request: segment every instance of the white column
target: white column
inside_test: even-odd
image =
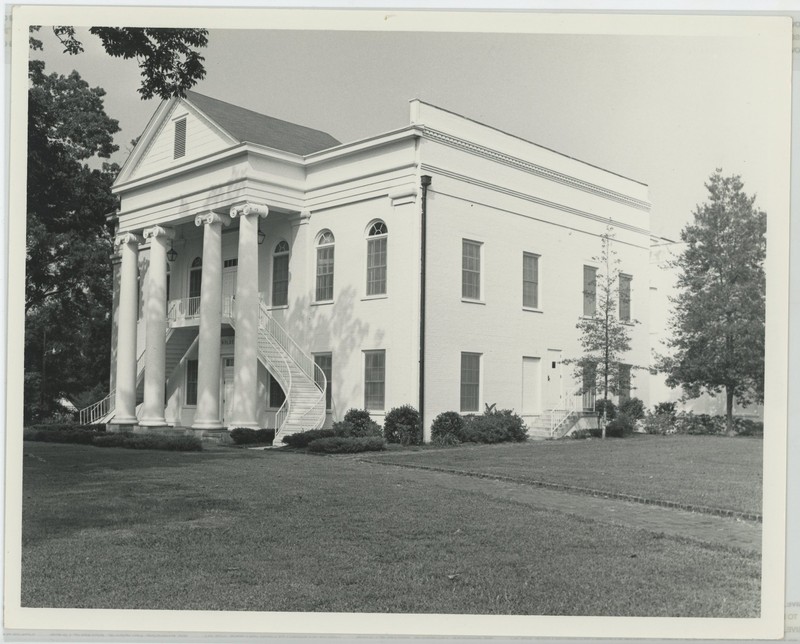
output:
[[[260,218],[266,218],[269,211],[265,205],[248,204],[231,208],[231,218],[239,218],[240,223],[239,230],[237,282],[235,300],[234,394],[230,427],[245,427],[258,428],[257,377],[257,350],[259,317],[258,252],[258,227]]]
[[[159,226],[155,226],[144,231],[145,238],[150,240],[149,264],[146,277],[145,321],[146,325],[146,346],[144,384],[144,401],[142,415],[139,424],[143,426],[166,426],[165,412],[166,352],[166,330],[167,326],[166,289],[167,241],[174,237],[174,230]]]
[[[132,233],[125,233],[116,237],[115,242],[121,255],[119,305],[118,314],[116,374],[115,414],[113,422],[117,424],[136,424],[137,352],[137,327],[139,288],[138,279],[138,259],[139,245],[142,241],[141,237]]]
[[[220,410],[220,358],[221,336],[222,272],[221,229],[230,222],[230,217],[210,212],[206,214],[195,216],[195,226],[203,226],[203,247],[198,359],[198,382],[197,405],[193,429],[222,429]]]

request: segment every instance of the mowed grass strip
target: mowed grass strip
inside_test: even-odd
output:
[[[683,435],[673,436],[635,435],[624,439],[537,441],[489,446],[466,446],[443,449],[422,449],[418,451],[368,456],[383,462],[428,466],[508,477],[521,481],[535,481],[580,487],[653,499],[742,512],[760,513],[762,504],[763,441],[757,439]]]
[[[299,611],[580,615],[695,616],[755,616],[759,615],[760,561],[757,556],[583,520],[560,513],[541,511],[481,494],[438,488],[424,471],[361,463],[351,458],[314,456],[282,450],[259,452],[233,450],[199,453],[140,452],[72,445],[27,444],[24,465],[22,606],[50,607]]]

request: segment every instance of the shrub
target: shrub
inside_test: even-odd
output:
[[[111,433],[96,436],[91,443],[98,447],[116,447],[134,449],[164,450],[171,451],[202,451],[202,444],[199,438],[195,436],[185,435],[130,434],[126,433]]]
[[[634,430],[634,420],[625,414],[620,413],[614,420],[607,424],[606,429],[606,437],[619,438],[625,437],[631,435]]]
[[[710,435],[724,434],[726,431],[726,423],[724,417],[705,414],[695,414],[691,412],[681,412],[675,415],[675,431],[680,434],[697,435],[701,435],[705,434]]]
[[[275,429],[255,429],[243,427],[237,427],[231,430],[230,435],[235,444],[245,444],[270,443],[274,440],[275,434]]]
[[[592,436],[592,430],[585,428],[580,428],[582,429],[577,429],[570,433],[567,437],[574,439],[584,439],[588,438]]]
[[[635,398],[630,398],[620,404],[618,408],[619,414],[624,414],[634,421],[643,419],[645,415],[645,407],[642,400],[634,397]]]
[[[595,412],[599,420],[602,419],[604,409],[605,411],[607,420],[613,420],[616,416],[616,408],[611,400],[604,399],[596,400],[595,407]]]
[[[42,426],[34,426],[23,430],[23,440],[27,441],[60,443],[92,444],[95,437],[102,437],[105,431],[80,428],[72,429],[61,429],[55,430],[38,428]]]
[[[462,442],[489,443],[507,442],[511,441],[520,442],[527,439],[527,432],[523,420],[511,410],[492,410],[480,415],[470,416],[466,420],[462,434]]]
[[[403,445],[416,445],[422,442],[420,417],[418,412],[412,405],[403,405],[403,406],[391,409],[385,416],[383,434],[388,443],[400,443]]]
[[[311,441],[323,438],[333,437],[334,433],[333,430],[327,429],[321,429],[319,430],[311,430],[303,432],[299,432],[286,436],[282,438],[283,443],[294,448],[306,448]]]
[[[334,423],[332,429],[333,435],[346,438],[363,437],[365,436],[382,437],[382,433],[379,425],[370,419],[367,423],[357,425],[345,420]]]
[[[644,417],[642,425],[645,433],[652,434],[666,435],[675,433],[674,417],[666,413],[652,413],[648,411]]]
[[[763,437],[763,422],[742,418],[734,418],[734,427],[737,436],[750,436]]]
[[[380,451],[385,449],[385,440],[381,437],[370,436],[354,437],[349,437],[335,436],[333,437],[321,438],[311,441],[308,445],[308,451],[314,453],[355,453],[367,451]]]
[[[433,443],[439,445],[452,445],[462,442],[465,422],[463,417],[456,412],[452,411],[440,413],[434,420],[431,426],[431,435]]]
[[[662,402],[654,405],[654,411],[655,415],[663,416],[665,415],[674,418],[676,414],[676,402]]]
[[[36,424],[27,426],[26,429],[33,430],[41,430],[50,432],[81,431],[90,431],[96,433],[105,432],[105,425],[100,424],[96,425],[83,425],[76,422],[61,423],[57,423],[45,422],[47,423]]]

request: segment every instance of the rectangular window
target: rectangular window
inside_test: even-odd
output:
[[[285,401],[286,397],[284,392],[277,380],[270,374],[269,377],[269,400],[270,408],[277,409],[281,407]]]
[[[234,258],[230,259],[224,260],[223,264],[223,268],[237,267],[238,265],[238,258]]]
[[[462,240],[462,297],[466,299],[480,300],[481,294],[481,243],[467,240]]]
[[[368,240],[367,257],[367,295],[373,295],[386,294],[387,258],[387,237]]]
[[[288,304],[289,263],[289,254],[275,255],[273,259],[272,288],[272,306],[284,306]]]
[[[196,406],[197,402],[198,386],[198,360],[187,360],[186,365],[186,385],[185,404],[188,406]]]
[[[539,308],[538,291],[538,264],[539,256],[529,253],[523,253],[523,307]]]
[[[174,122],[174,160],[185,156],[186,150],[186,118],[183,118]]]
[[[365,409],[372,410],[383,410],[385,403],[385,350],[364,351],[365,361],[365,375],[364,379],[365,393]]]
[[[326,379],[327,384],[326,391],[326,410],[332,410],[332,353],[327,353],[325,354],[315,354],[314,357],[315,364],[320,368]],[[317,376],[317,384],[320,384],[320,380]]]
[[[595,315],[596,309],[596,285],[597,269],[589,266],[583,266],[583,315],[591,317]]]
[[[480,386],[480,364],[481,354],[473,353],[467,353],[461,352],[461,376],[460,409],[463,412],[475,412],[479,411]]]
[[[329,301],[333,299],[334,258],[334,246],[317,248],[317,265],[316,288],[316,301]]]
[[[631,365],[619,363],[619,382],[618,387],[619,403],[627,402],[630,398],[631,388]]]
[[[631,275],[621,274],[619,276],[619,316],[621,321],[631,321],[631,285],[632,279]]]

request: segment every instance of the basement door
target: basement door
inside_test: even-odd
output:
[[[227,425],[232,418],[232,408],[234,389],[234,357],[222,357],[223,375],[223,424]]]
[[[561,350],[552,349],[548,349],[544,369],[545,376],[543,386],[543,410],[557,409],[563,406],[561,402],[563,391],[563,366],[561,360]]]

